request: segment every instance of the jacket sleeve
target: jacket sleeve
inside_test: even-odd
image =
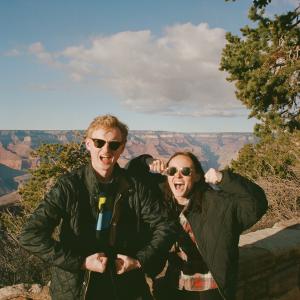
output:
[[[157,192],[158,192],[159,184],[160,184],[165,181],[165,176],[162,175],[157,173],[151,173],[149,169],[149,165],[147,163],[147,159],[152,158],[153,158],[151,155],[147,154],[143,154],[130,160],[125,167],[125,168],[130,175],[138,180],[148,187]]]
[[[68,245],[62,241],[58,241],[52,237],[55,231],[55,230],[63,218],[66,218],[66,205],[68,194],[67,190],[57,183],[45,197],[44,199],[30,217],[23,228],[19,238],[20,245],[27,250],[39,257],[43,260],[51,265],[55,265],[70,272],[78,272],[82,266],[83,258],[76,253],[75,249],[70,249]]]
[[[137,258],[141,264],[145,272],[150,276],[154,276],[161,272],[166,261],[168,252],[177,237],[178,229],[178,224],[176,219],[171,216],[166,207],[162,205],[161,199],[154,197],[152,191],[144,187],[140,188],[143,190],[140,194],[140,206],[141,222],[148,225],[151,233],[150,238],[144,247],[137,254]]]
[[[237,221],[240,227],[241,232],[247,229],[256,223],[265,213],[268,207],[268,203],[263,189],[253,182],[229,170],[227,170],[222,172],[223,176],[222,180],[219,185],[222,190],[230,194],[230,198],[234,200],[235,204]]]
[[[143,154],[132,159],[126,164],[125,169],[127,169],[129,173],[133,176],[136,174],[147,174],[149,171],[149,167],[147,164],[146,160],[149,158],[153,158],[151,155],[147,154]]]

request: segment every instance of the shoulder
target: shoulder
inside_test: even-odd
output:
[[[203,209],[210,210],[226,210],[231,206],[233,209],[233,196],[235,196],[236,195],[230,193],[230,192],[215,188],[211,188],[206,190],[203,194],[202,199],[202,205]]]
[[[139,191],[139,190],[144,188],[145,186],[142,181],[139,177],[135,176],[128,170],[123,168],[119,168],[118,171],[118,180],[119,180],[121,185],[122,185],[126,184],[131,193]]]
[[[58,188],[66,190],[73,190],[77,187],[79,187],[79,185],[84,183],[85,176],[85,172],[86,166],[81,166],[81,167],[66,173],[59,177],[55,186]]]

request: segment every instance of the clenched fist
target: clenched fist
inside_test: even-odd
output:
[[[119,254],[117,255],[116,264],[116,273],[118,274],[122,274],[126,272],[130,271],[134,269],[140,268],[141,266],[138,260],[135,259],[127,256],[125,255]]]
[[[205,178],[205,182],[209,183],[210,184],[216,184],[221,182],[223,176],[221,172],[214,169],[215,168],[210,168],[206,173],[204,176]]]
[[[95,272],[103,273],[106,269],[107,264],[108,260],[104,253],[96,253],[87,257],[86,258],[82,267],[85,269]]]
[[[151,158],[147,158],[146,163],[148,164],[150,172],[154,173],[158,173],[163,174],[164,170],[165,170],[166,166],[165,162],[163,160]]]

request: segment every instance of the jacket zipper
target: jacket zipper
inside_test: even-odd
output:
[[[84,275],[84,280],[82,284],[82,295],[81,299],[84,300],[86,299],[86,296],[90,280],[91,271],[89,270],[87,270]]]
[[[90,270],[87,270],[84,276],[84,280],[82,284],[82,295],[81,299],[84,300],[86,299],[86,296],[90,280],[91,272]],[[118,203],[122,196],[123,195],[119,194],[116,199],[114,204],[112,216],[110,223],[110,225],[115,226],[116,226],[115,222],[113,222],[113,220],[115,215],[116,209],[116,207],[117,201]]]
[[[113,221],[115,214],[117,202],[119,202],[120,198],[121,200],[122,194],[118,194],[117,198],[116,199],[114,204],[112,216],[111,220],[110,225],[117,225],[113,223]]]

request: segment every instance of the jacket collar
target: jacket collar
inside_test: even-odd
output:
[[[97,177],[97,176],[96,172],[92,166],[91,162],[89,162],[85,167],[84,174],[85,172],[85,183],[87,188],[90,195],[91,196],[98,196],[101,191],[101,184]],[[125,170],[121,168],[118,164],[116,164],[113,171],[113,180],[116,180],[117,184],[116,183],[117,189],[117,193],[124,193],[125,191],[129,191],[132,187],[132,185],[128,177],[127,179],[125,175]]]

